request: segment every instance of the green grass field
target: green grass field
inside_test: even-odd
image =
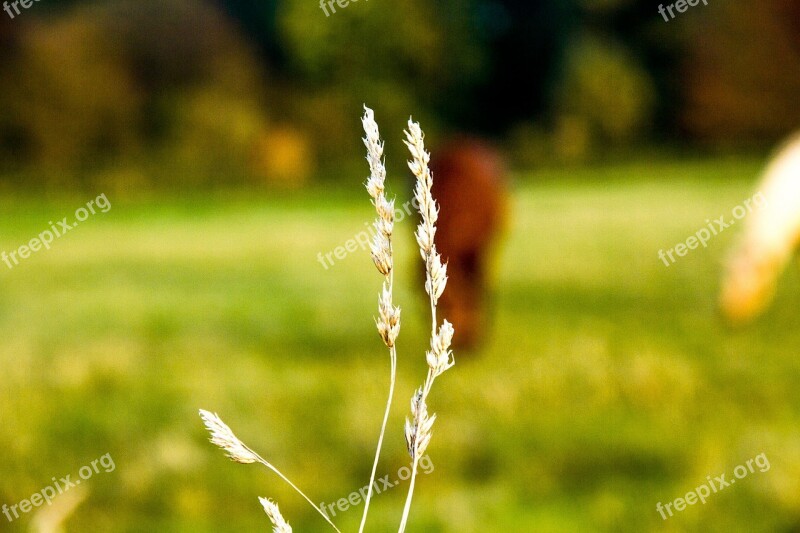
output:
[[[381,278],[360,249],[325,271],[316,258],[349,240],[374,215],[358,179],[349,192],[308,191],[297,195],[196,195],[181,199],[121,201],[108,194],[112,210],[94,216],[12,270],[0,263],[0,475],[0,504],[13,505],[69,473],[75,481],[81,467],[109,452],[116,469],[97,473],[80,486],[86,498],[66,524],[67,531],[170,532],[269,531],[256,496],[272,497],[298,532],[333,531],[267,469],[231,463],[208,442],[196,409],[215,410],[240,436],[320,502],[336,502],[367,483],[388,381],[388,357],[373,327]],[[735,226],[667,268],[656,256],[751,196],[760,163],[754,160],[708,160],[699,162],[614,166],[602,170],[526,175],[515,188],[511,226],[498,259],[493,333],[483,352],[459,361],[434,388],[430,407],[439,414],[429,452],[434,471],[420,477],[408,530],[423,532],[501,532],[796,531],[800,525],[800,330],[797,309],[800,281],[796,267],[785,274],[774,307],[752,327],[730,331],[719,320],[715,307],[721,261],[740,230]],[[399,227],[396,302],[403,308],[397,395],[379,475],[394,478],[408,460],[401,428],[411,394],[424,377],[427,314],[416,286],[416,260],[410,220]],[[0,199],[0,250],[16,249],[93,196],[39,200],[29,197]],[[764,452],[771,465],[664,521],[655,510],[724,472],[729,480],[735,467]],[[374,499],[370,531],[393,531],[400,519],[405,482]],[[361,506],[333,517],[343,531],[357,531]],[[0,514],[0,531],[27,531],[34,512],[10,523]]]

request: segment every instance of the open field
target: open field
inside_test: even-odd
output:
[[[114,458],[115,471],[98,473],[81,485],[87,498],[67,523],[67,531],[168,532],[269,531],[256,496],[273,497],[297,532],[330,531],[316,514],[267,470],[228,462],[207,440],[196,409],[216,410],[243,440],[273,462],[319,502],[336,502],[367,483],[388,380],[388,357],[373,328],[381,279],[365,252],[358,250],[325,271],[316,258],[356,235],[373,216],[367,196],[356,179],[351,194],[310,191],[296,196],[209,195],[167,200],[112,201],[111,211],[93,217],[10,271],[0,263],[0,504],[16,503],[108,453]],[[658,250],[670,248],[752,195],[759,163],[753,160],[712,160],[679,164],[633,165],[528,178],[516,188],[512,224],[498,263],[494,332],[483,353],[459,361],[435,386],[430,407],[439,414],[429,452],[434,471],[420,478],[408,530],[424,532],[501,532],[796,531],[800,524],[800,333],[798,268],[787,272],[774,307],[751,328],[726,330],[714,311],[720,264],[739,229],[731,228],[668,268],[658,259]],[[396,401],[379,475],[393,478],[408,460],[401,428],[411,393],[424,376],[426,309],[417,292],[411,222],[400,225],[397,303],[403,308]],[[38,202],[29,197],[0,199],[0,250],[15,249],[96,195]],[[762,453],[770,460],[769,471],[758,471],[664,521],[655,508],[676,498]],[[392,531],[400,518],[405,485],[380,494],[374,502],[370,531]],[[360,507],[333,518],[344,532],[357,530]],[[27,531],[33,512],[10,524],[0,514],[0,531]]]

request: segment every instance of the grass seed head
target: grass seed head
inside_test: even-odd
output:
[[[259,497],[259,500],[268,516],[273,524],[273,533],[292,533],[292,529],[282,516],[279,510],[277,503],[263,497]]]
[[[259,461],[259,458],[237,438],[230,428],[216,414],[200,409],[200,415],[207,429],[211,433],[210,442],[227,452],[229,458],[234,461],[241,464],[251,464]]]

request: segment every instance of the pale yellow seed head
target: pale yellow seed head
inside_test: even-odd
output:
[[[227,452],[229,458],[234,461],[243,464],[248,464],[258,462],[259,458],[242,443],[235,435],[232,431],[217,415],[204,410],[200,410],[200,415],[207,429],[211,435],[210,442]]]
[[[268,499],[259,496],[259,500],[264,510],[274,526],[273,533],[292,533],[292,528],[286,521],[281,514],[277,504]]]

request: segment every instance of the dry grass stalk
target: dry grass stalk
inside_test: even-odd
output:
[[[412,460],[412,473],[399,530],[402,533],[406,527],[420,460],[426,453],[436,416],[428,416],[427,400],[435,379],[455,364],[450,348],[454,332],[453,326],[446,320],[439,326],[437,320],[437,303],[447,284],[447,266],[443,264],[434,244],[438,207],[431,193],[433,178],[428,165],[430,156],[425,149],[422,130],[418,124],[409,119],[405,142],[412,154],[412,159],[408,164],[417,181],[414,193],[422,219],[415,234],[426,269],[425,287],[430,299],[432,322],[430,349],[426,353],[428,372],[424,384],[415,393],[411,401],[411,420],[406,419],[405,434],[408,450]],[[359,532],[363,532],[365,526],[396,381],[396,342],[400,327],[400,308],[393,305],[393,262],[392,237],[394,222],[394,202],[386,199],[385,188],[386,171],[383,159],[383,146],[373,111],[365,106],[362,121],[370,175],[365,185],[377,213],[374,225],[376,232],[370,247],[373,262],[385,279],[379,296],[378,317],[375,321],[379,335],[388,349],[390,358],[390,388],[374,460]],[[200,409],[200,415],[211,435],[211,442],[226,451],[230,459],[241,464],[260,463],[278,475],[305,499],[337,532],[342,533],[311,500],[283,474],[242,442],[216,414]],[[280,514],[277,504],[265,498],[258,498],[274,526],[274,533],[289,533],[293,530]]]
[[[442,263],[440,254],[436,250],[435,242],[436,224],[439,210],[431,192],[433,177],[429,167],[430,155],[425,149],[423,132],[418,124],[409,119],[405,142],[411,153],[412,159],[407,163],[416,179],[414,194],[421,218],[415,235],[426,270],[425,288],[430,300],[432,322],[431,337],[431,348],[425,355],[429,367],[426,379],[422,387],[416,391],[411,401],[412,420],[406,419],[405,434],[409,453],[412,459],[412,472],[407,496],[398,533],[404,532],[406,527],[416,481],[419,459],[424,455],[431,438],[435,415],[428,416],[427,399],[435,379],[455,364],[450,349],[454,331],[452,326],[446,319],[440,327],[437,322],[437,303],[445,288],[447,281],[447,266]]]
[[[324,512],[304,493],[279,470],[243,443],[221,419],[217,414],[200,409],[200,416],[211,436],[210,441],[215,445],[227,452],[229,458],[235,462],[242,464],[260,463],[276,474],[288,484],[310,504],[337,532],[341,533],[339,529],[333,524]]]
[[[359,533],[363,532],[367,518],[384,437],[393,398],[396,376],[396,349],[395,344],[400,328],[400,309],[392,304],[393,286],[393,268],[392,235],[394,220],[394,201],[388,201],[385,194],[385,183],[386,171],[383,159],[383,144],[380,139],[378,126],[374,119],[374,112],[365,106],[362,122],[365,133],[364,143],[367,149],[367,159],[370,169],[370,176],[367,181],[366,188],[378,215],[374,223],[376,230],[374,239],[371,245],[371,254],[378,271],[385,277],[379,300],[379,314],[376,324],[380,336],[389,350],[390,362],[390,383],[387,401],[372,468],[360,526]]]

